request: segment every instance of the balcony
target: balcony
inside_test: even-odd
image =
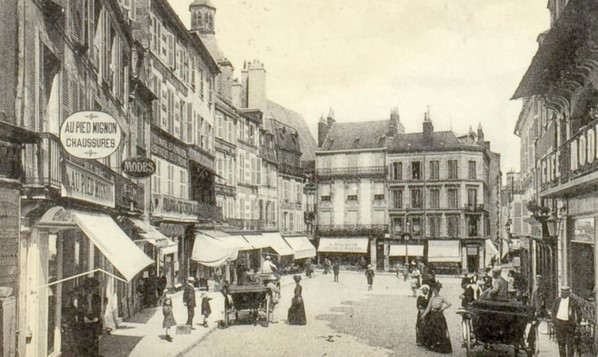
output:
[[[333,178],[356,177],[354,176],[363,177],[386,177],[386,166],[369,166],[367,167],[353,167],[331,168],[319,168],[316,170],[316,174],[320,179],[325,178]]]
[[[291,175],[296,176],[303,176],[303,172],[302,172],[301,168],[296,166],[282,163],[278,164],[278,169],[279,173]]]
[[[484,205],[482,204],[469,203],[464,205],[464,209],[466,213],[483,213],[484,211]]]
[[[264,220],[258,220],[258,230],[261,231],[275,231],[277,230],[277,226],[276,222],[272,221]]]
[[[354,225],[356,224],[348,224],[344,225],[318,225],[316,228],[317,233],[321,236],[359,236],[382,235],[388,233],[388,225],[384,224]]]
[[[259,229],[259,220],[253,219],[234,219],[230,218],[232,219],[227,219],[227,223],[231,226],[236,230],[243,231],[258,231]]]
[[[62,181],[61,150],[61,145],[57,137],[51,134],[42,133],[39,143],[33,144],[24,144],[24,163],[23,167],[25,176],[25,186],[31,186],[47,187],[60,190]]]
[[[212,205],[204,203],[198,203],[198,214],[200,218],[200,219],[214,221],[221,221],[222,219],[222,209],[219,207]]]
[[[230,186],[218,184],[216,184],[215,187],[215,193],[218,197],[218,195],[235,197],[236,195],[236,187],[234,186]]]

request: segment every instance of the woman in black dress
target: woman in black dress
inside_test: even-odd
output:
[[[438,282],[431,287],[432,295],[428,304],[428,306],[422,315],[424,326],[423,330],[424,332],[423,344],[429,349],[435,352],[446,354],[452,353],[452,347],[446,321],[443,312],[446,309],[452,306],[446,299],[439,295],[442,284]]]
[[[423,327],[424,327],[422,319],[422,315],[426,309],[429,303],[429,299],[428,295],[429,291],[429,285],[422,285],[421,289],[422,293],[416,300],[416,306],[418,311],[417,315],[416,324],[416,344],[420,347],[423,343]]]
[[[302,286],[300,285],[301,277],[300,275],[295,275],[293,279],[295,280],[296,284],[294,291],[294,295],[292,299],[292,304],[288,311],[288,316],[287,320],[289,324],[294,325],[306,325],[306,318],[304,304],[302,296]]]

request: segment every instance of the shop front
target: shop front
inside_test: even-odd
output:
[[[314,245],[310,242],[306,236],[285,236],[284,239],[294,252],[293,258],[295,263],[305,260],[309,258],[314,259],[317,253]]]
[[[200,230],[201,233],[209,237],[213,238],[238,251],[235,261],[227,261],[224,265],[219,268],[223,278],[232,284],[237,281],[236,272],[236,265],[240,265],[245,266],[249,260],[250,251],[254,249],[252,245],[240,235],[233,236],[221,231],[215,230]],[[215,271],[216,278],[219,274],[217,271]]]
[[[346,267],[364,268],[366,264],[370,262],[370,258],[368,254],[370,246],[370,242],[368,237],[320,237],[317,250],[318,254],[318,259],[321,263],[327,258],[333,262],[337,261],[342,265]]]
[[[596,218],[592,216],[574,217],[570,219],[568,241],[568,272],[570,284],[573,293],[585,299],[594,299],[595,280],[595,232]]]
[[[424,245],[412,244],[400,244],[397,243],[389,245],[389,250],[388,254],[389,258],[389,265],[394,266],[398,263],[402,265],[412,261],[416,258],[424,256]]]
[[[277,265],[279,270],[283,271],[291,266],[293,262],[294,251],[283,238],[279,232],[265,232],[261,234],[269,243],[269,247],[266,247],[265,254],[271,256]]]
[[[449,273],[454,273],[455,269],[460,267],[463,260],[461,249],[461,242],[458,240],[429,240],[428,242],[427,258],[427,262],[430,268],[435,270],[436,272]]]

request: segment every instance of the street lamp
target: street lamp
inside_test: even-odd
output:
[[[512,219],[508,218],[507,222],[505,225],[505,229],[507,237],[502,239],[503,240],[507,242],[507,254],[509,254],[511,249],[512,244],[511,237],[511,233]],[[502,241],[500,244],[500,260],[502,264],[503,249],[502,251],[503,245]]]
[[[408,243],[411,238],[411,234],[408,232],[406,232],[402,234],[402,237],[405,243],[406,251],[406,263],[409,264],[409,258],[408,249],[409,245]]]

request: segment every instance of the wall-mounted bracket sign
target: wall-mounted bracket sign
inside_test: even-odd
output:
[[[150,176],[155,173],[156,167],[156,163],[149,158],[140,156],[136,156],[127,159],[122,162],[121,167],[124,173],[129,176],[137,178],[145,178]]]
[[[116,119],[104,112],[90,111],[83,111],[71,114],[63,123],[60,129],[60,138],[63,148],[70,154],[76,157],[86,159],[97,159],[109,156],[115,152],[120,144],[122,136],[121,129]]]

